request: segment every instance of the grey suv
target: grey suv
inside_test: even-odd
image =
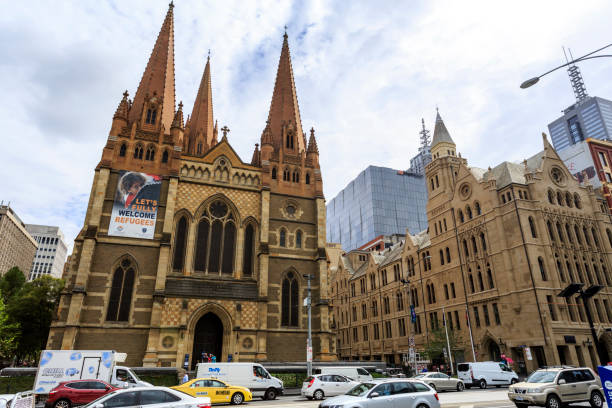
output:
[[[346,407],[355,408],[392,408],[396,407],[409,408],[440,408],[440,405],[437,393],[424,383],[420,381],[405,379],[386,379],[388,380],[361,383],[343,395],[331,398],[320,404],[318,408],[342,408]]]
[[[601,408],[604,403],[603,391],[600,380],[590,368],[560,367],[553,367],[536,370],[523,382],[509,386],[508,396],[518,408],[522,408],[534,405],[550,408],[560,408],[570,403],[587,402],[594,408]]]

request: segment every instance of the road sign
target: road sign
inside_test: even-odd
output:
[[[525,354],[527,358],[527,360],[532,360],[532,355],[529,347],[525,347],[524,352],[525,350]]]
[[[612,366],[598,366],[598,372],[600,377],[608,407],[612,406]]]
[[[411,359],[414,359],[415,355],[415,349],[411,347],[410,347],[409,351],[409,355]]]
[[[410,336],[409,339],[409,345],[410,347],[414,347],[415,345],[415,341],[413,336]]]
[[[313,361],[312,356],[312,347],[308,346],[307,349],[307,362],[311,362]]]

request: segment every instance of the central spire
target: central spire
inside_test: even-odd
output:
[[[283,145],[283,137],[286,132],[294,132],[294,140],[297,142],[295,148],[298,153],[306,149],[302,128],[296,90],[295,86],[288,41],[287,33],[285,32],[276,78],[268,119],[273,145],[277,148]]]
[[[148,98],[161,98],[161,111],[158,117],[161,117],[161,122],[165,129],[169,132],[174,116],[175,98],[174,57],[174,32],[173,11],[174,5],[170,3],[168,11],[160,31],[139,85],[134,97],[134,101],[129,113],[128,120],[131,123],[138,121],[141,117],[143,109]]]
[[[214,138],[212,93],[210,65],[210,56],[209,54],[199,88],[190,118],[190,122],[186,131],[191,151],[189,153],[197,152],[197,145],[196,140],[201,140],[206,147],[206,150],[212,147]],[[202,150],[200,154],[205,153]]]

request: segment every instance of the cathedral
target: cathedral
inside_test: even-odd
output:
[[[64,275],[66,284],[47,343],[47,349],[109,349],[127,353],[127,366],[194,367],[204,353],[216,355],[217,361],[305,361],[308,323],[305,301],[309,276],[313,295],[312,323],[314,360],[334,360],[335,342],[330,329],[326,251],[325,209],[318,149],[313,128],[306,135],[301,122],[287,36],[284,35],[269,114],[249,162],[242,161],[230,144],[227,125],[219,129],[213,114],[210,57],[206,63],[191,115],[184,116],[182,103],[176,105],[174,62],[174,7],[171,3],[133,99],[125,92],[112,119],[109,135],[95,172],[83,228],[75,239],[73,252]]]

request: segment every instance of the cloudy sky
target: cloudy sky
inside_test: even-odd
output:
[[[542,149],[541,133],[574,99],[565,70],[558,70],[527,91],[518,88],[522,81],[563,63],[562,46],[570,47],[576,57],[611,42],[610,21],[612,2],[604,0],[564,1],[294,1],[201,1],[175,0],[175,56],[177,101],[182,100],[190,113],[207,55],[211,49],[214,118],[231,129],[229,140],[244,160],[248,161],[265,125],[282,41],[283,25],[287,25],[303,126],[316,128],[326,197],[330,199],[369,164],[405,169],[417,149],[421,117],[432,130],[437,106],[459,150],[472,166],[487,167],[505,160],[518,161]],[[3,129],[0,172],[0,200],[8,201],[25,223],[60,225],[70,245],[82,225],[93,175],[110,128],[112,116],[125,88],[133,96],[167,9],[167,1],[31,1],[6,2],[0,15],[0,123]],[[580,65],[589,94],[612,99],[612,59],[596,59]]]

